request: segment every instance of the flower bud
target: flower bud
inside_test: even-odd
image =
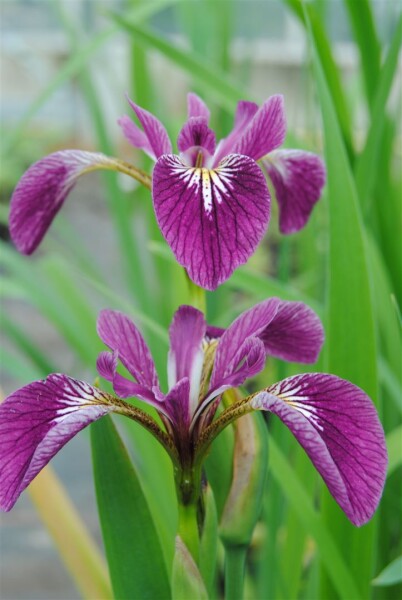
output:
[[[261,506],[267,469],[268,449],[268,444],[265,426],[260,414],[250,414],[242,417],[235,423],[235,444],[233,462],[233,476],[230,491],[221,517],[219,529],[220,536],[224,544],[228,546],[249,546],[252,534],[261,512]]]
[[[176,536],[176,541],[175,554],[173,562],[172,583],[172,597],[176,600],[189,600],[189,598],[196,600],[207,600],[208,596],[199,570],[191,554],[186,546],[180,536]]]

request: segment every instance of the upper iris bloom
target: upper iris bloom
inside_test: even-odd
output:
[[[184,504],[196,501],[200,492],[201,466],[212,441],[227,425],[243,415],[258,410],[268,411],[277,415],[296,437],[325,481],[332,495],[352,522],[359,526],[371,518],[378,504],[384,484],[387,460],[384,434],[373,404],[364,392],[349,382],[328,374],[310,373],[293,376],[232,404],[215,418],[222,392],[240,385],[263,370],[267,355],[290,361],[314,363],[323,343],[323,329],[316,314],[302,303],[281,301],[272,297],[241,314],[227,330],[208,327],[201,312],[190,306],[180,306],[170,327],[170,348],[168,356],[169,392],[161,392],[153,360],[143,337],[129,318],[118,312],[107,310],[101,312],[98,322],[98,334],[112,352],[102,352],[97,360],[98,373],[113,383],[115,395],[108,394],[98,388],[61,374],[52,374],[45,380],[32,383],[16,391],[0,407],[0,507],[8,511],[29,483],[66,442],[87,425],[108,413],[122,414],[143,424],[167,450],[173,461],[179,500]],[[154,407],[159,415],[161,425],[146,413],[120,398],[135,396]],[[135,381],[129,380],[116,371],[119,359]]]
[[[153,204],[160,229],[178,261],[197,285],[212,290],[227,279],[237,267],[247,262],[264,235],[270,219],[270,196],[264,174],[256,161],[260,160],[274,186],[279,205],[281,232],[292,233],[304,226],[325,182],[325,169],[320,158],[311,153],[293,150],[277,150],[285,139],[286,126],[282,96],[271,96],[260,108],[252,102],[242,101],[237,104],[233,131],[216,145],[215,133],[209,128],[209,109],[195,94],[188,94],[188,118],[177,139],[178,154],[174,154],[166,129],[155,116],[129,101],[143,129],[125,115],[119,121],[125,135],[132,145],[143,150],[156,162],[152,177],[123,161],[100,154],[76,150],[59,151],[42,159],[30,167],[17,186],[12,197],[9,222],[11,235],[19,251],[29,254],[35,250],[79,176],[97,169],[117,170],[133,177],[152,189]]]

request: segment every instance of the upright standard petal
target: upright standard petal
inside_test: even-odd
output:
[[[32,383],[18,390],[8,397],[0,406],[0,509],[7,511],[11,509],[22,492],[40,471],[69,440],[87,425],[114,410],[113,397],[85,383],[61,374],[52,374],[45,380]]]
[[[98,335],[107,346],[113,351],[117,351],[119,359],[139,384],[151,390],[158,385],[158,380],[153,360],[150,352],[141,334],[132,321],[121,312],[105,309],[100,312],[97,323],[97,327]],[[105,361],[102,361],[102,365],[105,366]]]
[[[292,432],[305,450],[327,485],[329,490],[348,518],[357,526],[363,525],[371,518],[376,509],[382,494],[386,476],[387,456],[384,433],[375,408],[369,397],[359,388],[349,382],[328,374],[315,373],[294,376],[280,382],[255,395],[250,404],[254,409],[270,411],[277,415]]]
[[[307,222],[314,206],[319,199],[326,179],[326,172],[324,164],[320,157],[312,153],[299,150],[277,150],[266,156],[262,163],[265,167],[274,187],[279,207],[279,223],[281,232],[287,234],[296,232],[303,228]]]
[[[166,130],[162,124],[156,117],[146,110],[137,105],[128,98],[128,102],[135,113],[142,126],[149,143],[149,146],[152,150],[154,159],[158,159],[162,154],[169,154],[172,152],[172,148],[170,140]]]
[[[218,345],[214,367],[211,379],[211,386],[219,385],[219,381],[229,375],[236,366],[235,355],[246,339],[253,337],[259,338],[263,343],[267,354],[290,361],[309,363],[316,361],[324,339],[324,332],[321,322],[312,309],[302,303],[283,301],[277,298],[271,298],[260,303],[241,314],[222,335]]]
[[[124,136],[131,145],[136,148],[144,151],[152,160],[156,160],[156,156],[154,151],[148,138],[144,131],[141,130],[127,115],[123,115],[117,121],[121,128]]]
[[[25,172],[14,191],[11,199],[9,221],[11,238],[19,251],[24,254],[31,254],[40,243],[57,213],[75,184],[79,176],[97,169],[118,169],[118,162],[102,154],[76,150],[62,150],[49,155],[35,163]]]
[[[233,129],[226,138],[222,139],[219,143],[214,156],[214,166],[218,164],[223,157],[233,152],[233,149],[236,143],[240,138],[243,132],[258,110],[258,105],[252,102],[246,101],[239,101],[236,110]]]
[[[208,126],[206,119],[203,117],[191,117],[185,124],[178,135],[177,145],[180,152],[186,152],[189,148],[198,147],[206,149],[210,155],[214,154],[216,141],[215,138],[215,134]]]
[[[168,370],[169,388],[172,388],[177,382],[185,377],[189,379],[190,385],[190,413],[197,407],[204,356],[203,348],[202,346],[206,331],[206,324],[203,313],[190,306],[182,305],[177,311],[174,316],[170,329],[170,348],[168,356]]]
[[[281,145],[284,140],[286,132],[286,125],[283,96],[276,95],[271,97],[261,106],[240,136],[233,148],[233,152],[246,155],[256,160],[258,160]]]
[[[187,96],[188,118],[195,117],[202,117],[206,119],[207,123],[209,122],[210,112],[207,106],[199,96],[194,93],[190,92]]]
[[[253,253],[264,234],[268,224],[270,213],[270,196],[262,173],[255,161],[245,156],[228,155],[216,169],[210,170],[203,168],[189,168],[176,156],[163,156],[156,163],[153,174],[153,202],[158,223],[164,236],[180,264],[187,269],[189,275],[194,282],[204,288],[214,290],[221,283],[230,277],[235,268],[246,262]]]

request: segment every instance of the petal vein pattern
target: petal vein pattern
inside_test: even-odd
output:
[[[371,518],[380,500],[386,476],[387,456],[384,434],[374,406],[370,399],[361,389],[349,382],[332,375],[314,373],[294,376],[280,382],[256,395],[251,401],[252,408],[273,412],[287,425],[307,453],[326,483],[330,492],[350,520],[359,527]]]
[[[0,407],[0,479],[2,484],[0,491],[0,507],[4,510],[10,510],[20,494],[38,473],[69,440],[90,423],[114,410],[113,397],[86,383],[61,374],[52,374],[45,380],[32,383],[22,388],[7,398]]]
[[[264,176],[255,161],[246,156],[236,155],[229,155],[213,170],[186,166],[179,158],[173,155],[164,155],[157,161],[153,174],[153,200],[157,220],[163,234],[180,264],[186,268],[190,277],[197,285],[212,290],[229,277],[236,268],[247,261],[264,235],[270,217],[270,197]]]

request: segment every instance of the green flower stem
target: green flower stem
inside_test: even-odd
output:
[[[231,545],[227,544],[225,547],[225,600],[242,600],[243,594],[245,568],[245,564],[248,546],[244,545]]]
[[[190,301],[193,306],[205,314],[206,314],[206,297],[205,290],[194,283],[189,277],[186,270],[185,272],[189,287],[190,297]]]
[[[198,563],[199,559],[199,552],[200,542],[198,525],[197,514],[197,504],[183,504],[179,502],[178,506],[179,516],[178,534],[181,538],[191,554],[195,562]]]

